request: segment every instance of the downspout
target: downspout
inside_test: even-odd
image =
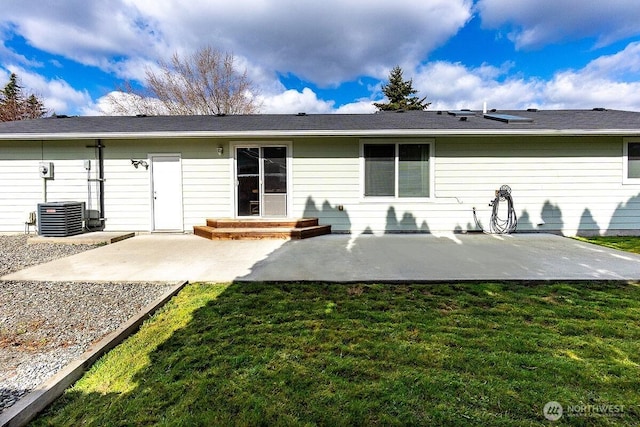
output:
[[[105,217],[104,212],[105,208],[104,197],[104,151],[103,153],[104,146],[101,140],[97,139],[94,145],[86,147],[89,148],[94,148],[97,152],[97,159],[98,163],[97,174],[97,178],[91,179],[89,174],[88,179],[89,183],[97,182],[96,196],[98,199],[98,218],[87,218],[88,223],[97,219],[99,223],[98,227],[88,226],[86,228],[90,231],[104,230],[105,226]],[[91,197],[89,193],[87,197]]]
[[[105,225],[105,219],[104,186],[104,146],[100,138],[96,142],[96,146],[98,150],[98,163],[99,203],[99,209],[100,229],[104,231]]]

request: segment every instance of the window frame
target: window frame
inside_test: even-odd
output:
[[[383,137],[381,138],[366,138],[360,139],[360,148],[359,152],[360,160],[360,196],[361,200],[369,202],[387,202],[391,201],[396,202],[415,203],[431,201],[435,200],[435,183],[434,179],[435,175],[435,139],[431,138],[403,138]],[[415,197],[407,196],[399,196],[399,146],[408,144],[419,145],[429,144],[429,158],[428,162],[429,170],[429,197],[419,196]],[[364,152],[365,150],[365,145],[374,145],[372,144],[385,145],[394,145],[394,195],[382,196],[377,196],[365,195],[366,179],[366,169]]]
[[[625,138],[623,142],[623,154],[622,159],[623,165],[623,184],[640,184],[640,177],[629,177],[629,144],[640,144],[640,137],[638,138]]]

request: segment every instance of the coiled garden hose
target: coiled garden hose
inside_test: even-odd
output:
[[[499,190],[496,190],[494,199],[489,204],[492,209],[489,225],[489,230],[485,231],[479,223],[476,213],[476,209],[474,206],[473,211],[474,219],[477,227],[484,232],[490,234],[509,234],[515,231],[517,226],[517,218],[511,193],[511,188],[507,185],[502,185]],[[499,216],[499,207],[501,202],[507,202],[507,215],[506,219],[501,219]]]

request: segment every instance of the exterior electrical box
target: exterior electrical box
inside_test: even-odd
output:
[[[51,162],[40,162],[39,167],[39,174],[41,178],[49,179],[53,179],[54,176],[53,171],[53,163]]]
[[[37,214],[38,218],[38,234],[47,237],[65,237],[83,233],[84,202],[51,202],[49,203],[42,203],[38,204]]]

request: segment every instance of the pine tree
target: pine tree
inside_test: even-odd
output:
[[[19,100],[21,96],[21,86],[17,83],[17,74],[11,73],[9,81],[0,93],[0,121],[8,121],[15,120],[15,117],[18,117],[20,109],[19,104]]]
[[[391,71],[389,75],[389,80],[387,84],[382,86],[382,90],[384,94],[389,101],[388,103],[373,103],[380,111],[399,110],[425,110],[431,103],[425,102],[426,97],[421,99],[414,96],[418,91],[412,88],[412,80],[405,81],[403,78],[403,71],[399,66],[395,66]]]
[[[5,86],[3,90],[0,90],[0,122],[8,121],[12,121],[37,118],[45,116],[47,112],[42,101],[34,93],[26,97],[23,95],[22,88],[18,82],[18,78],[16,74],[12,73],[8,82]]]
[[[24,112],[24,117],[30,119],[39,118],[44,116],[47,112],[42,101],[32,94],[27,98],[23,106]]]

